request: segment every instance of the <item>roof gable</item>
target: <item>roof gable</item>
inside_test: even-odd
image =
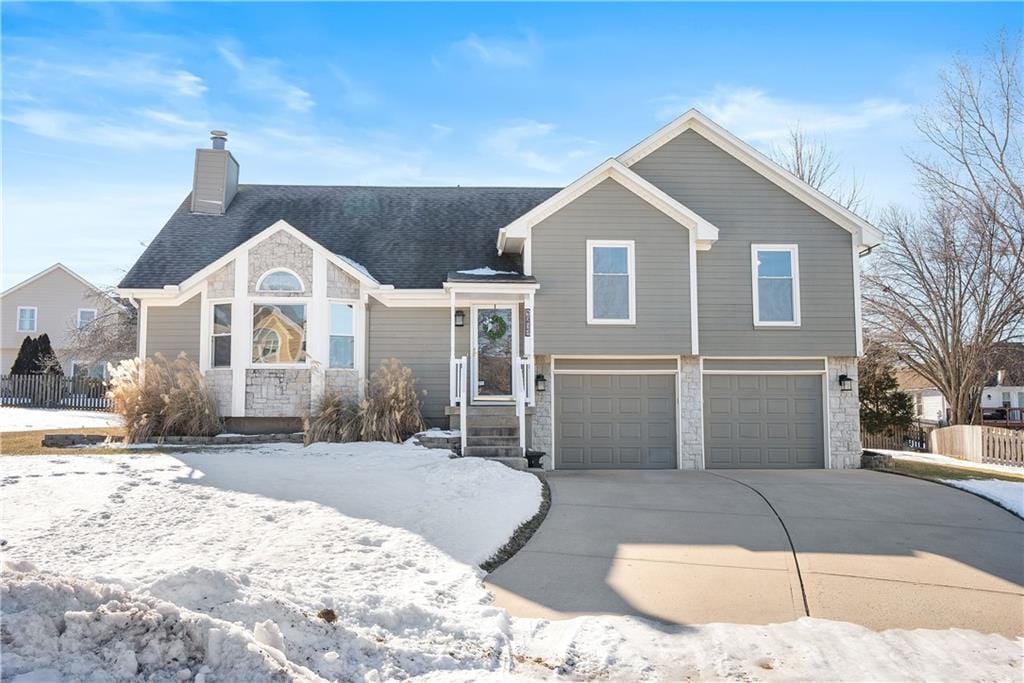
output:
[[[32,283],[37,281],[58,270],[62,271],[82,284],[87,287],[98,293],[102,293],[100,289],[79,275],[63,264],[58,262],[47,268],[0,293],[0,297],[6,296]]]
[[[617,160],[627,167],[631,167],[687,130],[693,130],[730,155],[858,238],[862,245],[873,246],[881,242],[884,236],[877,228],[787,171],[754,148],[720,126],[696,109],[691,109],[668,124],[618,156]]]

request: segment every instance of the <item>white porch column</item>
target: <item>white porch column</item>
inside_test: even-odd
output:
[[[536,368],[534,353],[535,335],[535,319],[534,312],[535,296],[534,292],[530,292],[525,303],[526,307],[524,317],[524,354],[528,359],[531,370],[531,376],[526,377],[528,384],[526,388],[528,396],[531,398],[530,405],[535,407],[536,403],[535,379],[532,375],[535,374]]]
[[[232,390],[231,417],[245,417],[246,370],[251,360],[252,312],[248,289],[248,252],[244,251],[235,258],[235,269],[234,298],[232,303],[231,354]]]
[[[326,273],[327,263],[324,255],[319,250],[313,250],[312,267],[312,299],[307,319],[307,354],[310,359],[310,403],[311,407],[322,395],[326,384],[326,369],[329,364],[329,346],[330,308],[327,296]]]

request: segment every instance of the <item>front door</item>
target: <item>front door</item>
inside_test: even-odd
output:
[[[508,399],[512,398],[512,373],[513,357],[516,352],[516,322],[513,308],[508,306],[473,307],[474,326],[473,333],[473,358],[474,400],[484,401]]]

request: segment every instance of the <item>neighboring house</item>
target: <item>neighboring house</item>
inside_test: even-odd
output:
[[[565,188],[238,185],[238,164],[216,130],[212,149],[197,149],[193,189],[123,280],[119,292],[139,302],[142,354],[188,352],[204,371],[232,431],[292,427],[327,385],[357,397],[366,378],[385,358],[396,357],[412,369],[424,394],[422,409],[429,424],[460,426],[466,418],[465,454],[521,456],[523,446],[548,453],[547,467],[564,468],[791,468],[858,467],[860,455],[856,357],[862,352],[858,257],[882,239],[877,229],[793,176],[698,112],[690,111],[623,154],[605,162]]]
[[[932,424],[948,424],[950,416],[948,404],[941,392],[933,383],[912,370],[906,369],[896,370],[896,377],[900,390],[910,395],[913,401],[915,419]]]
[[[0,294],[0,309],[2,317],[2,331],[0,335],[0,374],[8,374],[17,356],[24,338],[47,334],[64,372],[67,376],[85,374],[95,377],[104,377],[105,362],[89,363],[77,358],[70,348],[74,329],[90,323],[105,312],[103,307],[120,305],[107,297],[95,286],[62,264],[57,263]]]

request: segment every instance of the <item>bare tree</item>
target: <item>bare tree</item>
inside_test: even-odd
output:
[[[1021,43],[1020,36],[1012,38],[1002,35],[995,49],[990,50],[982,60],[975,62],[960,57],[941,76],[941,90],[936,105],[918,119],[918,128],[932,145],[932,154],[912,158],[924,192],[934,201],[962,214],[982,213],[985,220],[994,224],[1001,233],[1002,246],[1021,259],[1024,239],[1024,152],[1021,139],[1024,105],[1020,68]]]
[[[837,157],[824,137],[814,138],[810,137],[797,125],[789,131],[789,136],[785,143],[772,147],[771,157],[781,166],[814,188],[824,193],[843,206],[853,211],[859,210],[864,202],[862,185],[854,175],[845,180],[840,174],[840,165]]]
[[[75,327],[69,330],[68,346],[69,355],[77,360],[91,365],[96,363],[114,361],[135,356],[137,352],[137,312],[130,304],[116,297],[113,290],[102,290],[91,294],[97,313],[95,319],[80,327]]]
[[[893,207],[884,212],[881,224],[888,237],[871,272],[864,275],[864,312],[872,333],[896,352],[901,362],[935,384],[949,403],[953,424],[971,423],[976,415],[982,389],[999,345],[1020,339],[1024,325],[1024,262],[1002,247],[1002,232],[982,207],[974,217],[967,217],[941,202],[933,202],[922,217]]]

